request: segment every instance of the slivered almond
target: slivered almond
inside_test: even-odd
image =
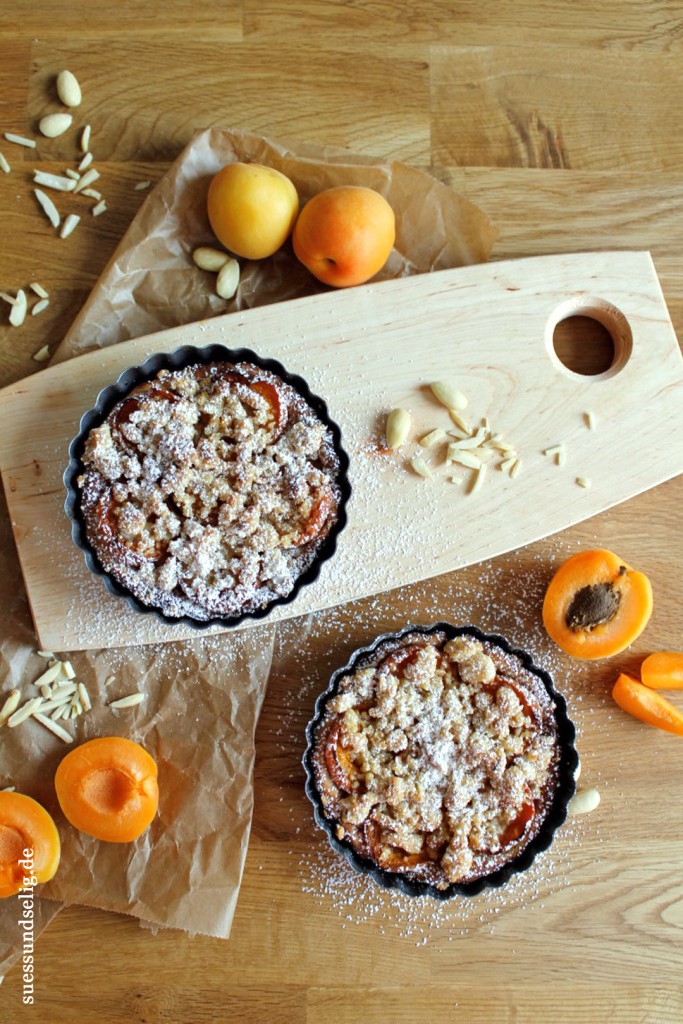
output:
[[[142,181],[137,183],[134,187],[134,191],[142,191],[147,189],[151,186],[151,181]]]
[[[429,467],[423,459],[419,456],[415,456],[411,461],[410,464],[415,473],[425,479],[429,479],[433,475]]]
[[[30,699],[10,716],[6,724],[10,728],[16,727],[32,715],[34,711],[38,710],[43,703],[43,697],[38,697]]]
[[[83,157],[78,166],[77,170],[81,173],[85,172],[89,168],[93,161],[93,155],[91,152],[87,152]]]
[[[510,472],[516,461],[516,457],[512,457],[501,462],[499,468],[504,472]]]
[[[77,171],[71,168],[67,168],[65,171],[65,175],[75,181],[79,181],[81,176]]]
[[[27,311],[27,298],[24,289],[19,289],[16,299],[11,309],[9,316],[9,321],[11,325],[16,327],[20,326],[24,323]]]
[[[144,699],[144,694],[140,692],[136,692],[114,701],[109,704],[109,707],[115,709],[123,709],[133,707],[139,705]]]
[[[52,199],[39,189],[34,189],[34,194],[43,211],[54,228],[58,229],[61,222],[61,217]]]
[[[88,187],[100,178],[100,173],[93,167],[91,167],[82,175],[74,190],[77,193]]]
[[[85,711],[91,710],[92,704],[87,690],[85,686],[82,682],[79,682],[78,689],[79,698],[82,706]]]
[[[430,448],[442,441],[447,437],[446,432],[440,428],[436,428],[431,431],[420,439],[419,444],[425,448]]]
[[[48,684],[54,682],[61,673],[61,662],[57,661],[55,664],[50,666],[34,681],[34,685],[39,687],[44,684]]]
[[[477,469],[482,465],[481,459],[477,456],[468,451],[464,451],[453,447],[450,443],[448,447],[447,457],[448,461],[457,463],[468,468]]]
[[[487,468],[486,464],[480,464],[473,483],[469,493],[473,494],[480,490],[483,485],[486,476]]]
[[[469,435],[473,432],[471,426],[466,419],[459,414],[459,412],[452,408],[448,408],[449,415],[453,423],[465,434]]]
[[[71,177],[56,175],[39,170],[34,170],[34,183],[46,187],[51,188],[58,191],[71,192],[75,190],[77,183]]]
[[[91,124],[86,124],[83,129],[81,136],[80,143],[81,152],[85,154],[89,151],[90,147],[91,131]]]
[[[41,299],[32,307],[31,311],[31,315],[34,316],[38,315],[44,311],[49,305],[49,299]]]
[[[92,208],[91,212],[94,217],[97,217],[103,214],[107,209],[107,205],[105,201],[101,200]]]
[[[78,225],[81,219],[79,215],[73,214],[69,214],[65,219],[59,235],[60,239],[65,239],[71,235]]]
[[[515,478],[519,473],[521,469],[522,463],[520,459],[516,458],[510,470],[510,477]]]
[[[37,282],[32,282],[29,287],[40,299],[48,299],[49,294],[44,287]],[[51,652],[36,651],[37,655],[41,657],[45,657],[50,659],[54,656]]]
[[[590,479],[581,476],[576,478],[576,484],[581,487],[585,489],[589,489],[591,485]]]
[[[5,173],[11,173],[11,166],[2,153],[0,153],[0,169]]]
[[[50,352],[49,348],[46,344],[34,354],[32,358],[38,362],[43,362],[50,358]]]
[[[28,148],[36,148],[36,141],[14,133],[4,132],[4,138],[9,142]]]
[[[584,413],[584,417],[586,425],[590,430],[595,429],[596,423],[596,419],[595,414],[591,411],[587,411]]]
[[[54,720],[39,712],[35,712],[32,717],[59,738],[68,743],[73,743],[73,737],[62,727]]]
[[[61,663],[61,675],[68,680],[73,680],[76,674],[71,662],[68,660]]]
[[[4,292],[0,291],[0,298],[6,302],[11,306],[14,306],[16,302],[16,296],[12,296],[11,294]]]
[[[0,726],[4,725],[16,710],[21,700],[21,694],[19,689],[13,688],[9,693],[2,706],[0,709]]]
[[[102,201],[102,196],[100,192],[94,189],[84,188],[80,191],[82,195],[97,201]]]

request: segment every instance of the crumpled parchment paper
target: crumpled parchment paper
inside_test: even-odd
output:
[[[60,813],[53,787],[54,770],[68,748],[35,720],[0,732],[0,788],[10,785],[40,800],[55,816],[63,843],[62,860],[56,879],[39,889],[35,903],[34,938],[65,904],[78,903],[131,914],[150,924],[221,937],[229,936],[248,844],[253,800],[254,733],[271,665],[275,627],[263,626],[238,634],[171,644],[77,653],[71,659],[78,678],[89,690],[94,710],[68,724],[77,743],[99,735],[120,734],[141,742],[159,762],[160,812],[149,830],[133,845],[101,843],[73,830]],[[154,331],[222,313],[314,293],[323,289],[295,259],[289,244],[267,261],[243,262],[239,291],[228,304],[214,293],[214,277],[195,268],[190,254],[198,244],[216,244],[206,218],[205,199],[211,175],[231,160],[257,161],[276,167],[293,180],[303,201],[323,188],[342,183],[365,184],[384,194],[397,214],[397,245],[379,278],[398,277],[487,260],[497,232],[485,213],[427,173],[397,163],[381,164],[334,149],[276,143],[247,132],[214,129],[198,134],[145,201],[56,354],[57,361]],[[31,685],[46,665],[35,653],[35,641],[6,510],[0,518],[0,574],[6,583],[0,595],[0,615],[4,625],[0,649],[0,698],[16,685],[27,698],[36,694]],[[0,902],[0,975],[22,954],[17,900]],[[115,712],[106,706],[112,700],[141,689],[146,700],[135,709]]]

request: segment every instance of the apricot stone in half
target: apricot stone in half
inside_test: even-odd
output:
[[[101,737],[87,742],[67,754],[59,765],[55,777],[55,786],[59,802],[64,815],[73,826],[88,835],[110,842],[126,843],[135,840],[147,829],[157,812],[158,804],[157,765],[149,753],[137,743],[123,737]]]
[[[598,549],[581,552],[569,558],[555,574],[546,593],[543,606],[543,622],[550,637],[567,653],[579,659],[591,660],[609,657],[622,651],[636,639],[649,621],[653,606],[652,589],[647,576],[634,570],[610,550]]]

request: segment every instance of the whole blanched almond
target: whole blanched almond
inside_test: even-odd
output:
[[[218,273],[229,260],[229,256],[224,252],[211,247],[199,247],[193,251],[192,255],[194,263],[201,269],[206,271]]]
[[[467,407],[468,402],[465,396],[449,382],[443,381],[439,381],[431,384],[431,390],[438,401],[449,409],[458,410],[462,410]]]
[[[398,449],[406,440],[410,431],[411,425],[411,418],[409,413],[405,409],[397,408],[390,411],[387,417],[385,432],[386,442],[387,447],[391,449]]]
[[[80,105],[82,98],[82,92],[78,81],[73,73],[67,70],[62,70],[57,78],[57,92],[60,100],[67,107],[74,108]]]
[[[599,791],[594,787],[589,789],[579,790],[570,801],[568,807],[568,814],[575,815],[589,813],[596,809],[600,802],[600,796]]]
[[[43,117],[39,123],[39,130],[45,137],[52,138],[60,136],[70,128],[73,120],[72,115],[64,113],[55,113]]]
[[[225,299],[230,299],[235,295],[239,282],[240,272],[239,265],[235,259],[229,258],[226,263],[222,266],[218,273],[216,284],[216,291],[219,296]]]

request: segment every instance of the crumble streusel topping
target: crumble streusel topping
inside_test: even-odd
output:
[[[157,607],[170,616],[190,615],[195,618],[230,617],[263,607],[278,596],[286,596],[311,562],[337,516],[339,463],[330,432],[296,390],[274,375],[251,364],[212,363],[173,371],[162,370],[154,381],[134,389],[87,438],[83,460],[87,471],[79,479],[87,535],[106,571],[145,604]]]
[[[317,783],[327,817],[337,822],[337,836],[387,870],[400,872],[442,888],[488,874],[518,855],[539,830],[554,789],[558,762],[557,734],[551,699],[542,683],[515,658],[492,645],[464,635],[448,641],[444,635],[413,634],[378,661],[343,678],[337,695],[329,700],[316,735],[314,761]]]

